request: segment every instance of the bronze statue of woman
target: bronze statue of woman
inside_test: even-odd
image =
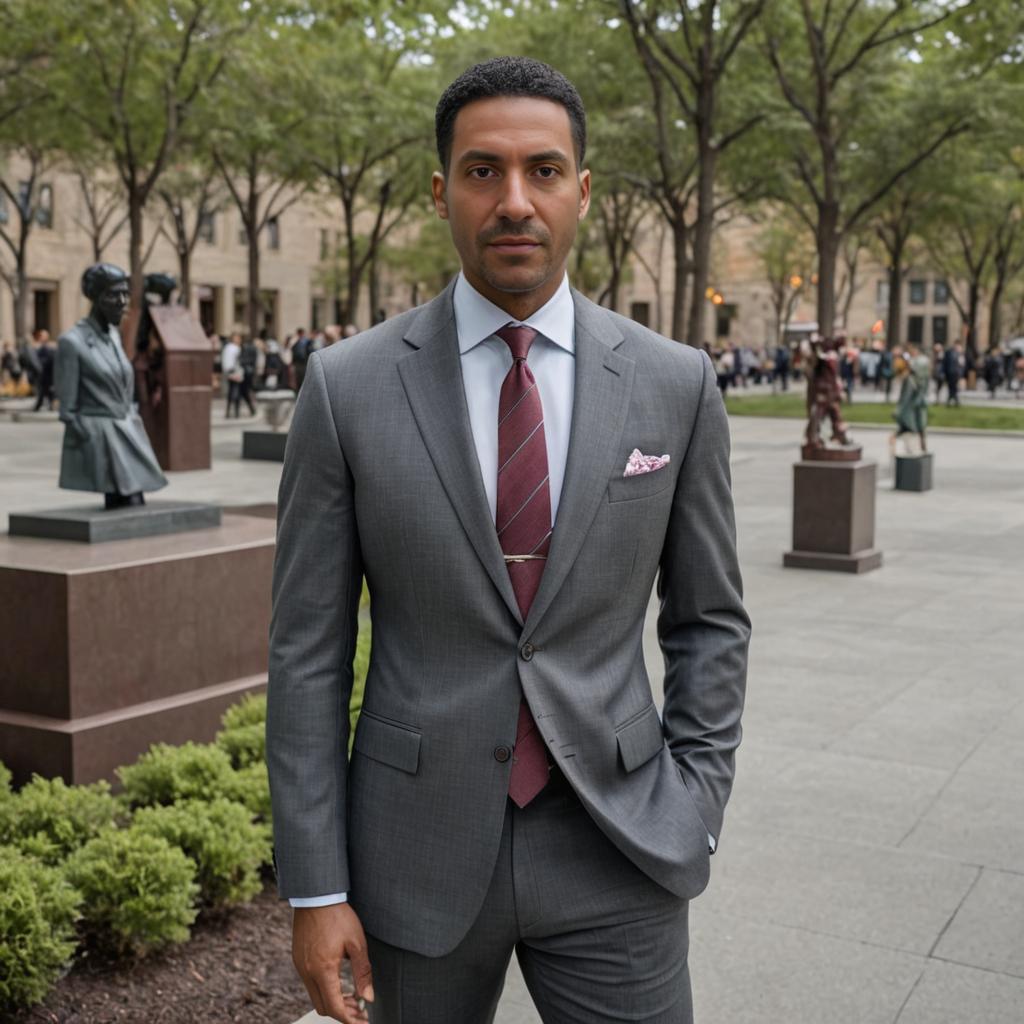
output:
[[[92,304],[90,313],[59,338],[56,368],[56,389],[65,428],[59,484],[61,488],[104,493],[106,509],[144,504],[143,492],[159,490],[167,484],[133,402],[134,371],[124,352],[118,328],[129,304],[129,276],[119,267],[103,263],[90,266],[82,276],[82,292]]]

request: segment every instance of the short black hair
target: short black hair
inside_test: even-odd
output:
[[[105,263],[97,263],[87,268],[83,274],[81,285],[83,295],[89,300],[94,302],[113,285],[128,281],[128,275],[124,270],[114,265]]]
[[[547,99],[564,107],[569,117],[577,164],[582,167],[586,146],[586,118],[584,106],[576,89],[564,75],[546,63],[528,57],[504,56],[487,60],[470,67],[449,85],[440,98],[435,112],[435,131],[437,150],[444,174],[448,172],[456,117],[463,107],[477,100],[499,97],[526,97]]]

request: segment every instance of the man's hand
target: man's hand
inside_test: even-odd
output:
[[[365,1024],[368,1018],[361,1000],[373,1001],[372,977],[364,931],[357,915],[349,904],[342,903],[322,907],[294,909],[292,954],[294,964],[319,1015],[332,1017],[344,1024]],[[350,960],[356,993],[343,993],[340,974],[342,963],[345,958]]]

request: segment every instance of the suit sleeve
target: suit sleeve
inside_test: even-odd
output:
[[[740,721],[744,699],[750,623],[743,606],[730,475],[728,422],[709,358],[702,352],[702,377],[697,409],[677,483],[658,580],[659,609],[658,634],[665,661],[663,724],[668,746],[710,835],[720,837],[724,809],[733,783],[735,751],[741,739]]]
[[[59,405],[59,418],[71,428],[80,441],[89,435],[81,420],[79,409],[79,391],[80,375],[79,352],[76,344],[69,336],[61,336],[58,341],[58,348],[54,370],[55,390]]]
[[[280,897],[310,897],[349,891],[346,845],[346,796],[349,717],[362,571],[354,505],[354,484],[332,412],[323,364],[319,356],[311,357],[288,437],[279,495],[277,544],[273,580],[273,605],[270,636],[267,729],[267,762],[270,780],[278,886]]]

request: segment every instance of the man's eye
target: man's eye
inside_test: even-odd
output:
[[[554,178],[558,173],[557,168],[550,166],[544,166],[537,168],[536,174],[545,179]]]
[[[488,167],[475,167],[470,170],[470,175],[479,180],[483,180],[491,176],[493,173],[492,169]]]

